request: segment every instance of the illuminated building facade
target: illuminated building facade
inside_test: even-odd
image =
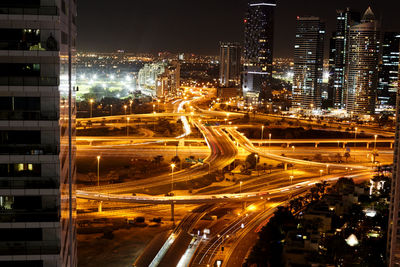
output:
[[[75,96],[75,76],[76,4],[76,0],[26,0],[22,1],[2,0],[0,4],[0,146],[0,266],[43,267],[77,266],[75,222],[76,218],[75,191]]]
[[[349,35],[350,27],[355,24],[360,22],[361,13],[353,11],[348,8],[346,10],[337,10],[337,17],[336,32],[334,33],[331,51],[333,52],[330,56],[330,61],[332,65],[331,82],[332,89],[333,103],[334,108],[341,109],[345,109],[345,103],[346,95],[345,84],[346,64],[349,41]]]
[[[316,109],[321,108],[321,95],[323,79],[324,38],[325,32],[325,24],[317,17],[298,17],[297,20],[295,45],[294,60],[294,71],[292,95],[292,107],[303,109]]]
[[[375,106],[377,95],[379,52],[379,41],[378,24],[374,14],[370,8],[370,6],[364,14],[360,24],[357,24],[350,27],[349,36],[349,45],[348,58],[346,70],[346,109],[348,114],[353,115],[373,115],[375,112]]]
[[[220,69],[219,82],[221,87],[239,86],[241,77],[241,46],[237,43],[220,43]]]
[[[396,101],[396,120],[395,143],[394,150],[392,183],[391,188],[391,199],[389,209],[388,235],[387,246],[388,262],[390,267],[396,267],[400,266],[400,89],[400,75],[399,80],[397,84]]]
[[[248,10],[244,20],[245,28],[244,53],[244,68],[242,84],[243,93],[249,102],[263,100],[267,101],[272,97],[271,86],[272,73],[273,53],[274,17],[274,11],[276,7],[276,0],[253,0],[248,3]]]
[[[394,110],[396,103],[396,97],[398,78],[399,51],[400,43],[400,32],[385,32],[383,36],[382,49],[382,57],[381,64],[379,72],[378,94],[378,102],[376,108],[376,113]]]

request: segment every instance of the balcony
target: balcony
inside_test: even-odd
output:
[[[10,8],[4,7],[0,7],[0,16],[1,14],[12,15],[41,15],[54,16],[58,16],[59,14],[58,7],[50,6],[40,6],[42,7],[28,8],[20,8],[16,7]]]
[[[59,78],[57,77],[32,77],[14,76],[12,77],[0,77],[0,86],[59,86]]]
[[[0,155],[55,155],[59,154],[59,150],[56,146],[50,145],[0,145]]]
[[[37,120],[46,121],[55,121],[59,120],[59,116],[55,113],[43,113],[39,111],[0,111],[0,120],[13,120],[20,121],[18,120],[33,121]]]

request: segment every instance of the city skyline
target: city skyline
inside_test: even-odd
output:
[[[236,1],[204,1],[195,5],[190,1],[181,2],[176,0],[166,3],[158,2],[151,4],[121,0],[117,6],[109,6],[107,1],[97,1],[95,7],[89,2],[83,2],[78,5],[80,34],[78,36],[78,50],[91,51],[90,47],[97,47],[98,52],[111,52],[121,48],[130,52],[153,53],[161,51],[181,52],[216,55],[219,53],[219,41],[243,43],[244,19],[246,7],[246,1],[242,0]],[[370,1],[347,1],[343,0],[331,2],[309,1],[304,0],[295,2],[283,1],[278,1],[275,16],[275,57],[293,57],[293,52],[296,16],[318,16],[327,24],[327,37],[336,29],[336,9],[343,9],[348,7],[363,13],[370,4],[378,18],[382,18],[383,30],[395,31],[400,29],[400,23],[396,18],[396,12],[400,7],[400,2],[389,0],[377,3]],[[391,9],[383,8],[390,3]],[[152,12],[143,12],[150,9]],[[191,12],[183,12],[188,9]],[[202,17],[207,12],[207,16]],[[159,20],[151,19],[155,17]]]

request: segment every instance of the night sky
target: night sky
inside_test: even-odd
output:
[[[161,51],[182,52],[189,52],[207,55],[217,55],[219,41],[234,41],[243,42],[243,19],[246,7],[246,0],[83,0],[78,2],[78,51],[99,51],[110,52],[119,49],[124,49],[129,52],[137,52],[152,53]],[[400,8],[400,0],[278,0],[275,21],[275,57],[292,57],[296,16],[311,15],[321,17],[327,24],[328,38],[335,27],[336,9],[344,8],[348,6],[364,12],[370,3],[376,15],[382,18],[383,28],[387,30],[400,30],[399,12]]]

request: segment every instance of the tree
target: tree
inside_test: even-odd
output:
[[[346,157],[346,162],[348,162],[348,158],[349,159],[351,155],[350,156],[350,152],[346,151],[344,155],[345,159]]]
[[[251,153],[253,154],[248,155],[246,159],[246,165],[247,169],[254,169],[256,166],[258,162],[258,158],[255,153]]]
[[[181,158],[180,160],[179,156],[174,156],[171,160],[171,162],[177,165],[181,162]]]

